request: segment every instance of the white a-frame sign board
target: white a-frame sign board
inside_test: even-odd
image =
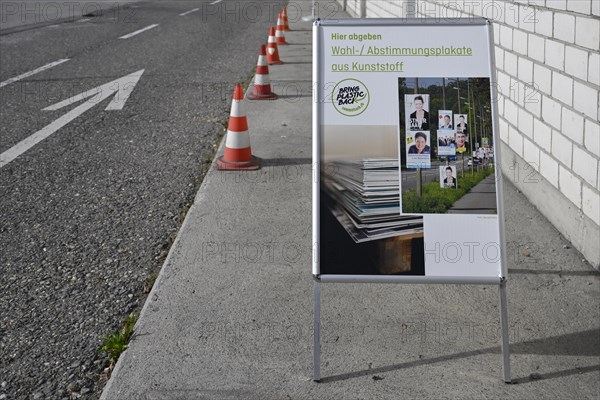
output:
[[[313,188],[313,234],[314,252],[312,272],[315,279],[314,379],[320,381],[320,284],[330,282],[481,284],[499,286],[504,380],[510,382],[506,288],[506,265],[497,109],[496,104],[493,34],[491,23],[483,19],[457,19],[450,21],[411,19],[316,20],[313,29],[313,76],[315,92],[313,115],[313,159],[316,170]]]

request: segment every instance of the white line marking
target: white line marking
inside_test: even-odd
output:
[[[212,1],[214,2],[210,3],[210,5],[214,5],[219,3],[223,1],[224,0],[215,0],[217,1]]]
[[[43,128],[23,140],[4,152],[0,154],[0,168],[6,165],[38,143],[42,141],[86,111],[113,95],[114,97],[104,110],[121,110],[144,71],[143,69],[79,94],[43,109],[43,110],[48,111],[56,110],[87,98],[89,99]]]
[[[86,22],[90,20],[89,18],[84,18],[86,19],[81,19],[76,22],[81,23]]]
[[[184,16],[197,11],[200,9],[198,8],[194,8],[194,9],[187,11],[183,13],[179,14],[179,16]]]
[[[151,25],[134,32],[127,34],[123,36],[119,37],[119,39],[127,39],[132,37],[143,32],[154,28],[160,25],[158,24],[153,24]]]
[[[59,60],[43,66],[31,71],[9,79],[0,83],[0,88],[33,75],[63,63],[69,60],[70,59],[61,59]]]

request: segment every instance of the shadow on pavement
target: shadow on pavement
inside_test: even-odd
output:
[[[595,276],[600,277],[600,272],[594,270],[576,271],[554,270],[543,270],[521,269],[515,269],[509,268],[508,271],[509,274],[522,274],[543,275],[550,274],[554,275],[577,276]]]
[[[591,356],[596,357],[600,356],[600,328],[585,331],[522,342],[509,345],[511,354],[533,354],[554,356],[559,355],[578,356]],[[486,354],[501,354],[500,346],[486,348],[460,353],[441,356],[428,359],[423,359],[387,366],[331,376],[322,378],[320,383],[327,383],[365,376],[378,374],[403,369],[439,363]],[[550,372],[543,374],[532,373],[529,377],[512,378],[512,383],[526,383],[537,380],[555,378],[600,370],[600,364],[591,366],[580,367],[567,370]],[[499,358],[499,366],[502,364]]]

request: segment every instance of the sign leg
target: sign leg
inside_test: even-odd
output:
[[[499,287],[500,305],[501,340],[502,341],[501,347],[503,360],[503,378],[505,383],[511,383],[510,362],[509,337],[508,316],[506,288],[506,280],[502,279]]]
[[[321,352],[320,343],[320,282],[314,281],[314,311],[313,334],[313,379],[315,382],[319,382],[321,378],[320,373],[320,350]]]

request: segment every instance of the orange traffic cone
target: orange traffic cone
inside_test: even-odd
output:
[[[266,54],[266,46],[262,44],[260,51],[255,75],[253,92],[248,94],[248,98],[252,100],[267,100],[276,99],[277,95],[272,92],[269,76],[269,72]]]
[[[270,31],[268,40],[267,51],[267,60],[269,65],[280,64],[284,63],[279,59],[278,47],[276,42],[275,33],[275,28],[270,26]]]
[[[234,91],[232,105],[227,133],[224,155],[217,159],[216,170],[256,170],[260,168],[260,160],[252,155],[248,130],[248,125],[242,102],[244,97],[243,89],[241,84],[236,84]]]
[[[283,23],[282,14],[280,13],[279,12],[278,16],[276,32],[276,42],[278,46],[281,45],[288,45],[285,38],[284,33],[284,27]]]
[[[284,27],[284,31],[289,31],[291,30],[289,26],[287,12],[287,8],[288,7],[284,6],[281,14],[282,14],[283,25]]]

